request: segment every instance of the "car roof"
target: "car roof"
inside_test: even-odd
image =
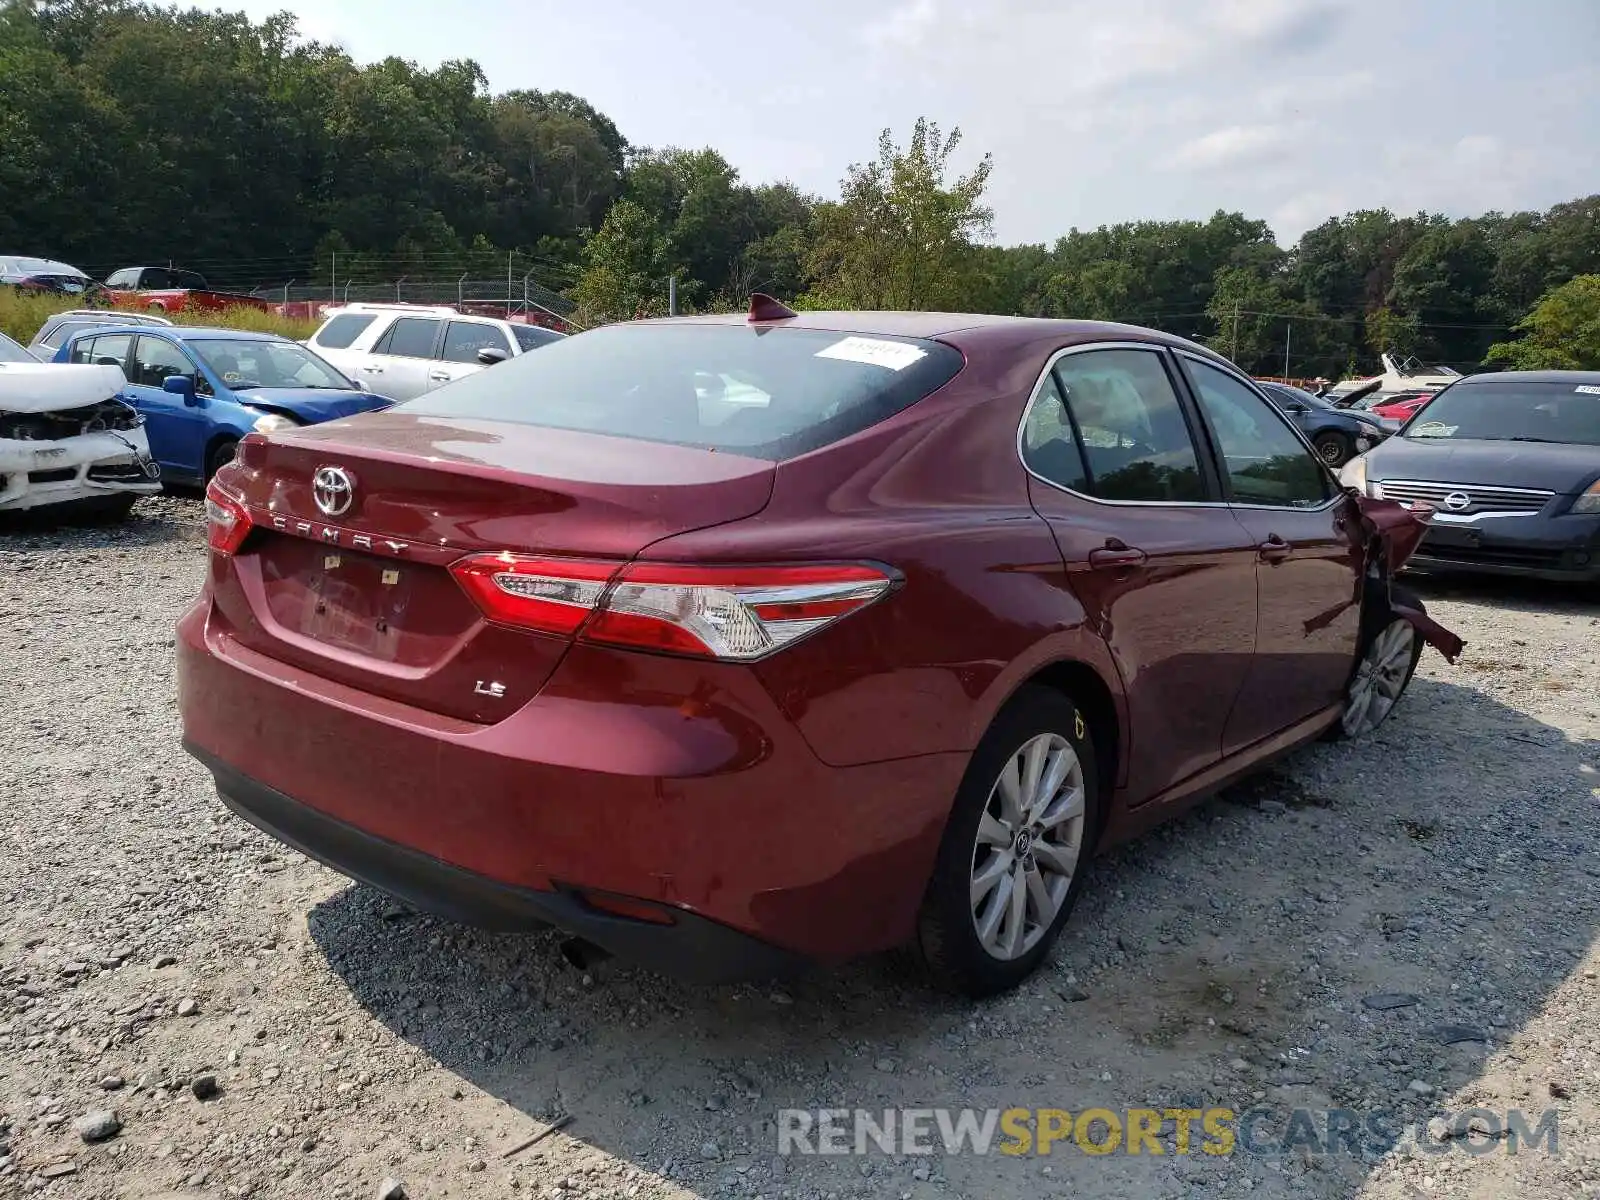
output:
[[[792,318],[758,324],[866,335],[895,336],[947,341],[959,348],[981,346],[987,350],[1013,349],[1049,340],[1064,345],[1114,341],[1138,341],[1184,349],[1226,365],[1226,360],[1205,347],[1178,336],[1143,327],[1113,322],[962,313],[905,311],[802,311]],[[750,322],[744,312],[658,319],[641,324],[743,325]]]
[[[268,332],[214,327],[176,326],[160,330],[179,340],[213,340],[220,339],[244,341],[268,341],[283,342],[292,340],[278,334]]]
[[[1465,377],[1451,386],[1458,388],[1474,384],[1511,383],[1578,385],[1600,386],[1600,371],[1568,370],[1535,370],[1531,371],[1513,371],[1487,372]]]
[[[72,336],[72,340],[104,332],[112,333],[125,332],[136,328],[140,333],[166,337],[176,341],[221,340],[279,342],[288,342],[292,340],[280,335],[258,331],[238,330],[219,327],[199,327],[168,325],[127,324],[121,325],[111,322],[75,332]]]

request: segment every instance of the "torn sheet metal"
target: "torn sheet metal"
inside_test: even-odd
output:
[[[1464,649],[1464,640],[1429,617],[1421,600],[1409,594],[1402,597],[1394,597],[1392,580],[1420,545],[1433,511],[1431,507],[1418,503],[1408,507],[1396,502],[1368,497],[1353,489],[1347,489],[1357,502],[1363,529],[1367,536],[1370,556],[1382,556],[1384,578],[1391,581],[1391,610],[1412,625],[1423,639],[1453,664]]]
[[[139,413],[116,397],[126,383],[119,367],[70,364],[0,363],[0,510],[30,509],[112,495],[149,494],[160,490],[159,469],[152,457]]]

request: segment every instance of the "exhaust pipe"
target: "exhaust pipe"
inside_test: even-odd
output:
[[[573,968],[580,971],[588,971],[597,964],[611,957],[610,952],[582,938],[572,937],[562,941],[559,948],[561,956]]]

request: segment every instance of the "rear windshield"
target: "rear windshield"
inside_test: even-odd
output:
[[[1441,392],[1416,413],[1403,431],[1407,439],[1463,439],[1600,445],[1600,386],[1580,379],[1570,383],[1508,381],[1456,384]]]
[[[707,448],[775,461],[796,456],[849,436],[913,404],[956,376],[965,361],[959,350],[934,342],[813,330],[711,325],[615,325],[565,338],[399,405],[396,412],[497,420]]]

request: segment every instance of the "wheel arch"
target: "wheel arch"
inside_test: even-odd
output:
[[[1011,679],[1003,695],[989,709],[978,736],[1028,687],[1045,688],[1070,697],[1083,713],[1095,749],[1098,799],[1098,829],[1106,829],[1111,797],[1125,779],[1128,743],[1126,707],[1115,669],[1103,643],[1097,643],[1104,652],[1104,665],[1092,663],[1088,654],[1058,654],[1033,664]]]

